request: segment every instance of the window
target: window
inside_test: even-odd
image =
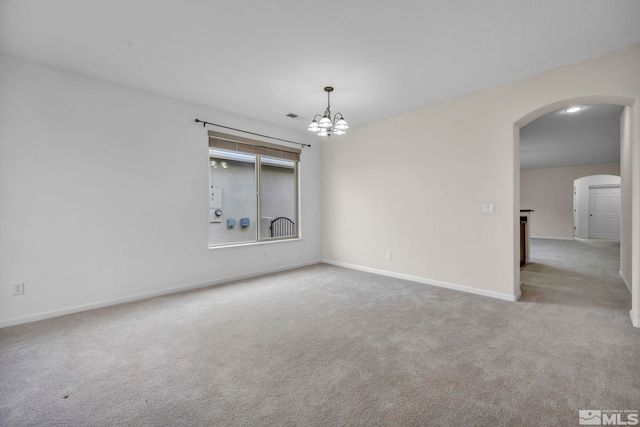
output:
[[[216,246],[295,238],[299,237],[298,204],[298,165],[301,150],[209,131],[209,163],[211,195],[209,221],[209,246]]]

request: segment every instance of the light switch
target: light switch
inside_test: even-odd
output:
[[[491,214],[495,213],[495,208],[494,204],[483,204],[483,213],[486,214]]]

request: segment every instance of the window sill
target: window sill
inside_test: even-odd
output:
[[[214,250],[218,249],[235,248],[242,247],[259,246],[267,244],[273,244],[287,242],[297,241],[301,241],[303,237],[299,237],[295,238],[283,239],[278,239],[262,241],[241,243],[229,244],[213,245],[209,245],[207,249]]]

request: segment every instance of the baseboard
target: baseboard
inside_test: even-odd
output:
[[[623,281],[630,294],[632,294],[632,290],[630,285],[626,278],[622,272],[623,271],[618,271],[619,275]]]
[[[634,319],[633,317],[633,313],[631,309],[629,312],[630,319],[633,326],[637,328],[640,328],[640,319]]]
[[[395,278],[411,281],[434,286],[470,293],[513,302],[518,301],[521,296],[520,290],[516,295],[512,295],[489,291],[462,285],[445,282],[399,273],[346,263],[326,259],[322,259],[324,263],[346,268],[372,273]]]
[[[543,236],[532,236],[529,238],[534,239],[538,239],[557,240],[562,240],[571,241],[575,239],[573,238],[557,237]]]
[[[228,276],[211,281],[194,284],[179,286],[151,292],[89,304],[51,311],[0,321],[0,329],[21,324],[33,322],[61,316],[86,311],[120,304],[142,300],[175,293],[218,285],[229,282],[248,278],[255,277],[282,271],[290,270],[320,263],[323,261],[321,259],[298,264],[284,266],[233,276]]]

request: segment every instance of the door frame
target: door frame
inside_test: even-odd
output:
[[[592,202],[592,198],[591,189],[598,188],[614,188],[621,189],[621,184],[596,184],[588,186],[589,202],[588,200],[589,208],[589,213],[588,230],[587,235],[591,238],[591,234]],[[618,226],[618,241],[620,237],[620,224]],[[618,221],[620,222],[620,217],[621,211],[618,214]],[[620,194],[620,211],[621,209],[621,200],[622,194]]]
[[[621,214],[628,218],[628,235],[623,235],[621,229],[621,260],[629,263],[628,267],[631,277],[626,278],[620,273],[631,292],[631,309],[629,313],[633,326],[640,328],[640,255],[640,220],[640,185],[631,185],[640,178],[640,97],[606,94],[597,94],[553,99],[552,95],[545,101],[538,103],[539,107],[531,110],[513,122],[513,152],[513,202],[512,229],[513,255],[512,259],[514,295],[520,295],[519,240],[520,180],[520,129],[545,114],[575,105],[588,104],[611,104],[624,106],[623,116],[629,145],[629,153],[621,152],[621,164],[627,164],[629,178],[628,189],[623,191],[621,202],[622,207]],[[621,133],[621,145],[623,136]]]

